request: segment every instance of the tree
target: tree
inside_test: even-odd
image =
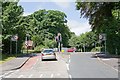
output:
[[[120,35],[119,28],[118,26],[120,26],[119,22],[120,20],[119,16],[120,8],[120,2],[76,2],[76,6],[77,10],[80,10],[81,17],[82,16],[89,19],[89,23],[91,26],[92,30],[96,32],[98,36],[99,33],[106,33],[107,35],[107,49],[109,53],[114,54],[116,53],[116,48],[118,51],[118,55],[120,52],[120,50],[118,50],[120,47],[119,45],[118,47],[118,45],[119,41],[118,41],[120,38],[118,35]],[[112,48],[114,45],[114,49]],[[114,41],[117,40],[118,42]]]
[[[79,36],[77,36],[73,35],[69,41],[69,45],[72,47],[76,47],[78,50],[79,52],[81,48],[82,52],[85,46],[86,50],[87,51],[91,51],[91,49],[95,47],[96,43],[97,45],[98,43],[97,37],[95,33],[90,31],[91,32],[87,32],[83,34],[82,34]]]
[[[46,41],[54,40],[54,39],[58,32],[59,34],[59,31],[62,35],[63,41],[64,46],[68,46],[68,40],[70,37],[70,31],[67,25],[65,25],[66,21],[66,17],[65,13],[61,12],[62,11],[52,10],[48,10],[48,11],[44,9],[42,10],[37,11],[32,14],[28,16],[26,16],[26,22],[28,23],[27,32],[28,33],[30,34],[33,41],[35,42],[36,46],[41,45],[46,45],[46,43],[44,41],[47,39],[45,38],[50,39]]]
[[[9,52],[10,50],[10,39],[11,35],[19,34],[17,35],[20,36],[18,35],[23,32],[19,31],[21,30],[21,27],[19,25],[21,21],[21,17],[23,13],[23,8],[22,7],[17,5],[19,3],[17,2],[11,2],[3,1],[2,6],[2,16],[1,14],[2,18],[2,43],[4,44],[3,49],[3,53],[11,53]],[[20,47],[21,44],[22,43],[18,44]],[[14,48],[13,51],[15,50]]]

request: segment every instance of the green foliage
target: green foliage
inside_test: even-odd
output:
[[[119,37],[120,33],[119,27],[120,25],[120,2],[111,2],[113,3],[109,2],[75,2],[77,3],[76,6],[77,10],[80,10],[81,17],[84,16],[82,17],[88,18],[90,24],[93,31],[97,33],[98,36],[99,33],[103,33],[107,34],[107,51],[112,54],[116,54],[114,53],[118,52],[116,53],[120,54],[120,44],[119,46],[120,42],[120,35]],[[105,45],[104,41],[102,45]]]
[[[90,51],[93,47],[96,47],[94,46],[98,43],[97,39],[97,35],[95,33],[91,32],[87,32],[83,34],[81,34],[80,36],[76,36],[74,34],[69,41],[69,45],[73,47],[75,47],[79,50],[80,49],[82,49],[83,52],[83,47],[86,47],[86,51]]]
[[[67,25],[64,24],[67,22],[66,17],[67,17],[65,13],[60,11],[54,10],[45,10],[45,9],[37,11],[30,15],[26,16],[22,16],[23,12],[23,8],[17,4],[19,3],[17,2],[8,2],[4,0],[2,3],[2,17],[1,15],[2,21],[2,41],[4,45],[2,48],[3,48],[3,53],[10,53],[10,42],[12,47],[12,53],[15,53],[15,44],[17,43],[13,42],[11,43],[11,37],[13,35],[18,34],[19,39],[18,40],[18,52],[20,52],[22,48],[23,44],[25,40],[26,34],[30,34],[29,39],[33,41],[36,48],[34,49],[36,50],[40,50],[40,49],[45,47],[48,48],[54,48],[56,43],[54,39],[58,32],[59,34],[59,31],[62,35],[62,40],[63,38],[62,44],[63,42],[64,46],[68,46],[68,39],[70,38],[70,34],[71,34],[69,29]]]
[[[31,39],[32,39],[33,42],[34,40],[34,45],[37,46],[41,44],[43,44],[42,38],[38,35],[33,35]]]
[[[72,36],[69,40],[69,45],[72,47],[77,47],[78,45],[77,44],[79,41],[78,37],[74,35],[75,36]]]
[[[91,52],[100,52],[101,47],[96,47],[92,49]]]
[[[62,11],[52,10],[48,10],[48,11],[44,9],[42,10],[37,11],[32,14],[28,16],[26,16],[26,23],[28,23],[28,26],[26,27],[27,33],[29,33],[31,35],[31,39],[35,42],[35,46],[44,45],[49,47],[53,47],[52,46],[50,46],[52,42],[54,45],[54,42],[55,44],[54,39],[58,32],[59,34],[59,31],[62,35],[62,40],[63,38],[62,42],[64,46],[68,46],[68,41],[70,37],[70,33],[71,34],[69,29],[65,24],[67,20],[66,21],[66,17],[65,13],[61,12]],[[50,44],[49,42],[50,40]],[[45,41],[46,40],[48,41]]]
[[[47,48],[45,46],[41,45],[37,46],[36,46],[34,50],[34,52],[40,52],[45,48]]]
[[[54,48],[56,43],[55,40],[52,40],[45,38],[45,41],[42,42],[44,42],[44,46],[48,48]]]
[[[22,7],[17,5],[19,3],[17,2],[11,2],[3,1],[2,6],[2,16],[1,14],[2,20],[2,43],[4,44],[3,49],[3,53],[10,53],[10,38],[12,35],[19,34],[17,35],[21,38],[18,40],[18,47],[19,45],[18,52],[19,52],[22,45],[23,34],[23,32],[24,34],[23,29],[20,24],[21,24],[22,16],[21,16],[23,13],[23,8]],[[15,50],[15,48],[13,45],[13,50],[12,50],[14,54]]]

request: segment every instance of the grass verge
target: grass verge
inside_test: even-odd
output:
[[[16,54],[11,54],[7,55],[9,54],[4,54],[0,53],[0,64],[2,64],[15,58],[16,58]],[[23,55],[23,53],[19,53],[21,54],[17,54],[17,57]]]
[[[6,62],[15,58],[15,56],[13,55],[8,55],[0,53],[0,64],[2,64]]]

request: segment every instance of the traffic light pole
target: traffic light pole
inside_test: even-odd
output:
[[[60,52],[60,41],[58,44],[59,54]]]

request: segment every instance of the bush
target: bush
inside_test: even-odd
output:
[[[92,49],[91,52],[99,52],[101,48],[102,47],[96,47]]]
[[[41,49],[47,48],[45,46],[41,45],[40,46],[36,46],[34,49],[34,52],[41,52],[43,50]]]

